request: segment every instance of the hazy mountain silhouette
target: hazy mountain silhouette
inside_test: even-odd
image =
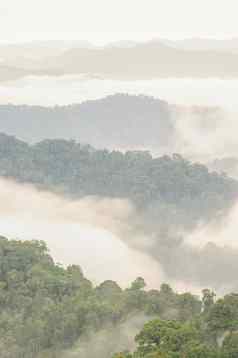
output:
[[[96,49],[94,48],[69,50],[52,61],[49,66],[61,69],[62,73],[97,73],[112,78],[135,79],[148,79],[162,77],[236,77],[238,74],[237,62],[238,58],[238,54],[228,53],[216,51],[195,51],[183,50],[162,44],[161,41],[151,41],[153,42],[143,43],[128,47],[114,46]]]
[[[166,77],[194,77],[203,78],[210,77],[229,78],[238,77],[238,53],[233,50],[237,48],[236,40],[222,43],[211,40],[189,40],[182,42],[172,42],[164,40],[158,40],[144,43],[127,43],[111,44],[110,46],[100,47],[80,46],[73,43],[71,45],[52,46],[49,51],[49,45],[41,48],[49,55],[44,58],[39,54],[40,61],[34,58],[26,61],[23,48],[20,55],[13,60],[8,59],[8,65],[27,70],[31,70],[30,74],[40,75],[45,74],[49,75],[80,74],[98,74],[106,78],[119,79],[148,79]],[[11,78],[15,77],[7,72],[2,79]],[[4,58],[4,49],[0,51],[0,59]],[[224,48],[230,49],[228,52],[220,49]],[[25,53],[30,53],[26,46]],[[23,71],[22,76],[27,75]]]
[[[35,106],[30,106],[0,105],[0,131],[9,134],[14,135],[29,142],[41,140],[45,138],[56,138],[75,139],[80,140],[85,143],[90,143],[95,146],[100,147],[113,147],[121,148],[130,146],[130,148],[137,147],[157,147],[167,145],[172,138],[174,130],[173,123],[171,116],[170,107],[166,102],[151,97],[141,96],[131,96],[122,94],[118,94],[99,100],[94,100],[85,102],[81,104],[66,106],[58,106],[50,108]]]

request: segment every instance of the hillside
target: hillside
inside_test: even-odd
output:
[[[145,290],[146,282],[140,277],[136,278],[129,287],[123,290],[113,281],[105,281],[96,287],[84,277],[81,267],[73,265],[64,268],[59,264],[55,264],[48,251],[47,247],[43,241],[16,241],[0,236],[0,334],[1,358],[68,358],[72,357],[85,358],[111,358],[115,352],[115,357],[128,358],[132,356],[127,353],[116,354],[116,351],[127,351],[134,346],[133,339],[136,334],[137,351],[133,357],[151,357],[152,352],[156,356],[165,358],[186,352],[186,357],[198,357],[215,358],[218,353],[220,358],[235,357],[232,352],[237,352],[237,332],[238,303],[236,294],[229,294],[215,302],[215,294],[207,289],[203,290],[201,299],[189,292],[178,294],[167,284],[162,284],[159,290]]]
[[[34,142],[49,138],[56,138],[73,139],[102,148],[107,147],[112,148],[155,147],[157,148],[166,146],[171,142],[174,132],[174,126],[169,104],[160,100],[145,96],[132,96],[124,94],[118,94],[101,99],[68,106],[58,106],[49,108],[45,107],[29,106],[0,105],[0,131],[12,135],[29,142]]]
[[[159,237],[172,238],[177,237],[181,231],[193,228],[200,222],[208,222],[223,216],[236,202],[238,194],[238,181],[216,172],[210,173],[204,165],[187,161],[179,155],[157,157],[153,158],[148,151],[128,151],[124,154],[119,151],[97,150],[90,146],[71,141],[61,140],[47,140],[31,145],[1,133],[0,138],[0,176],[13,179],[19,182],[32,184],[42,189],[49,190],[75,200],[87,196],[128,199],[135,207],[137,214],[133,221],[133,226],[141,233],[146,232],[156,236],[155,243],[160,244]],[[175,240],[174,244],[176,249],[180,241]],[[155,238],[151,237],[153,243]]]
[[[63,192],[75,198],[89,195],[125,198],[129,199],[141,208],[152,207],[157,202],[176,206],[185,211],[192,205],[193,209],[191,216],[205,218],[230,206],[236,198],[238,193],[238,183],[228,177],[215,173],[209,173],[205,166],[187,161],[178,155],[153,158],[148,151],[129,151],[124,154],[118,151],[98,150],[86,145],[82,145],[78,142],[62,140],[45,140],[34,145],[29,144],[1,133],[0,138],[0,176],[16,179],[18,181],[32,183],[39,186],[56,191],[63,188]]]
[[[161,290],[153,290],[146,292],[143,278],[136,278],[127,289],[123,290],[114,281],[106,281],[95,287],[90,281],[85,278],[80,267],[73,265],[66,268],[54,263],[43,241],[13,241],[0,236],[0,256],[1,260],[0,281],[0,334],[1,358],[44,358],[65,357],[65,350],[70,350],[79,339],[78,357],[85,358],[91,357],[82,351],[83,347],[83,342],[88,340],[91,334],[100,331],[107,331],[112,341],[105,346],[97,347],[101,358],[109,358],[118,349],[125,349],[131,346],[133,339],[133,332],[137,332],[151,316],[159,314],[165,319],[169,318],[167,311],[174,308],[174,318],[185,320],[200,312],[201,303],[196,296],[177,294],[165,284],[161,286]],[[144,316],[136,329],[136,323],[133,331],[133,318],[136,322],[136,316]],[[131,336],[126,337],[125,329],[131,320]],[[166,295],[171,297],[169,301],[165,299]]]
[[[189,233],[202,223],[220,222],[237,202],[238,194],[238,182],[225,175],[209,172],[205,166],[198,163],[191,163],[175,153],[172,157],[166,156],[153,158],[148,151],[128,151],[124,154],[118,151],[96,150],[92,147],[72,141],[60,140],[46,140],[32,145],[1,133],[0,138],[0,176],[23,183],[32,184],[40,189],[48,190],[74,200],[89,196],[105,198],[120,198],[129,200],[135,209],[132,217],[125,224],[126,229],[121,233],[121,238],[130,246],[147,253],[161,263],[167,275],[198,284],[212,284],[222,287],[227,284],[236,285],[237,258],[236,251],[232,252],[228,246],[225,250],[213,244],[204,246],[202,250],[198,251],[189,246],[183,239],[185,233]],[[188,272],[186,264],[195,262]]]
[[[185,153],[187,157],[197,153],[193,143],[197,143],[199,150],[197,154],[201,152],[203,156],[207,154],[200,141],[209,136],[213,141],[217,130],[223,131],[226,115],[222,109],[215,107],[193,106],[177,106],[162,100],[147,96],[122,94],[118,93],[104,98],[66,106],[47,107],[23,105],[0,105],[0,132],[15,136],[20,139],[30,143],[34,143],[46,139],[73,139],[82,143],[88,143],[97,148],[119,149],[123,151],[131,149],[151,150],[153,154],[160,154],[178,152]],[[211,150],[208,146],[207,153]]]

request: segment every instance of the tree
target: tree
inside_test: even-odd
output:
[[[209,312],[210,308],[214,305],[215,293],[211,291],[208,289],[203,289],[202,292],[203,296],[202,299],[203,305],[203,309],[205,313]]]

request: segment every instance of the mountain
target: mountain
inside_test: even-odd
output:
[[[96,150],[91,146],[68,140],[59,139],[42,141],[33,145],[28,144],[13,137],[1,133],[0,138],[0,176],[14,179],[18,181],[33,184],[46,189],[56,191],[74,198],[80,198],[84,196],[96,196],[129,199],[139,209],[143,211],[149,210],[150,217],[158,221],[157,214],[168,216],[168,212],[172,209],[170,219],[174,216],[180,218],[179,224],[189,224],[202,219],[206,220],[225,211],[233,205],[238,195],[238,182],[228,177],[214,173],[210,173],[206,167],[198,163],[192,163],[186,160],[179,155],[157,157],[153,158],[148,151],[128,151],[124,154],[118,151]],[[161,213],[159,207],[163,208]]]
[[[174,131],[174,125],[171,117],[170,106],[165,102],[151,97],[141,96],[132,96],[120,94],[109,96],[100,100],[88,101],[78,105],[62,106],[58,106],[51,108],[32,106],[0,105],[0,131],[12,135],[29,142],[33,142],[48,138],[56,138],[75,139],[85,143],[90,143],[97,147],[104,148],[105,146],[111,148],[127,148],[162,147],[168,145],[172,139]]]

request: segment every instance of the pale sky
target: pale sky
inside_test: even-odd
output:
[[[0,42],[16,42],[40,40],[87,40],[99,45],[112,41],[127,40],[146,40],[158,37],[174,39],[179,39],[189,37],[212,37],[217,38],[238,37],[238,23],[237,19],[238,9],[238,0],[0,0]]]

